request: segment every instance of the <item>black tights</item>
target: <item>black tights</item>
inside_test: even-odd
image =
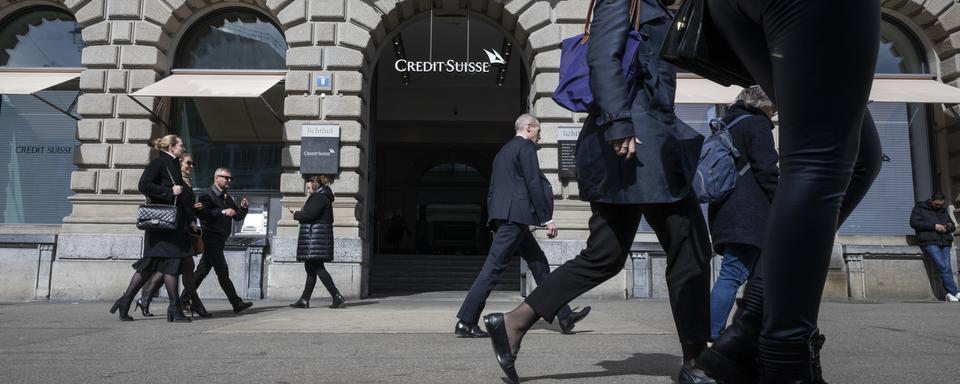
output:
[[[181,279],[184,289],[184,297],[193,299],[197,291],[197,289],[194,278],[194,271],[195,265],[193,257],[185,257],[181,262],[181,266],[180,270],[182,278]],[[161,282],[165,282],[163,278],[164,275],[158,272],[152,276],[141,295],[144,300],[150,300],[160,287]]]
[[[178,295],[179,284],[177,275],[164,274],[160,272],[155,272],[151,277],[150,283],[158,284],[162,280],[168,295],[171,298],[170,303],[171,308],[175,307],[175,302]],[[131,302],[138,291],[143,287],[145,282],[143,275],[139,272],[135,272],[123,296],[123,300],[126,302]]]
[[[317,278],[319,278],[322,283],[332,297],[337,295],[340,293],[335,285],[331,276],[325,268],[323,261],[306,261],[304,264],[304,268],[307,275],[304,290],[301,297],[302,300],[309,301],[315,288]]]
[[[778,107],[780,124],[780,162],[781,178],[771,211],[760,270],[764,278],[764,314],[762,336],[769,339],[788,341],[804,341],[816,327],[819,307],[835,234],[841,220],[841,206],[845,218],[863,198],[879,168],[879,142],[873,120],[864,116],[875,66],[879,41],[880,5],[875,0],[847,0],[839,2],[822,0],[723,0],[710,2],[711,18],[753,76]]]

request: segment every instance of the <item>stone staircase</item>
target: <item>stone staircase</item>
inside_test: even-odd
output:
[[[468,291],[481,269],[487,255],[429,255],[407,254],[378,254],[373,257],[370,279],[370,293],[414,291],[418,292],[429,291]],[[500,277],[500,281],[495,290],[512,291],[520,291],[520,256],[514,256],[504,273]]]

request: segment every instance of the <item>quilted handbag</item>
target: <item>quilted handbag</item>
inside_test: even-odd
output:
[[[176,229],[177,225],[177,197],[175,196],[173,205],[163,204],[142,204],[138,207],[137,218],[137,228],[141,230],[158,231],[171,231]],[[174,180],[169,170],[165,168],[172,181]]]
[[[756,83],[745,67],[717,30],[710,17],[707,0],[686,0],[681,5],[661,49],[661,55],[664,60],[724,86],[734,84],[744,87],[748,87]]]
[[[573,112],[591,112],[596,108],[592,91],[590,87],[589,68],[587,61],[590,27],[595,0],[591,0],[584,27],[584,33],[563,40],[561,44],[561,57],[559,83],[553,94],[552,99],[560,106]],[[632,22],[633,29],[629,32],[622,60],[622,68],[628,88],[628,100],[632,100],[638,90],[636,78],[637,73],[636,66],[637,53],[645,40],[639,31],[640,25],[640,0],[631,0],[630,15]]]

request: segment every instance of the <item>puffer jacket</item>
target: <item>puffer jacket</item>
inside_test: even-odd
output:
[[[335,197],[329,187],[323,187],[309,196],[302,210],[294,213],[294,219],[300,222],[296,260],[301,261],[332,261],[334,248],[332,203]]]
[[[914,208],[911,214],[910,223],[911,227],[915,229],[919,244],[922,246],[932,245],[943,246],[948,246],[952,244],[953,240],[953,233],[956,226],[950,218],[948,213],[945,207],[936,208],[928,201],[920,201]],[[947,231],[943,233],[938,232],[934,229],[936,224],[943,224],[947,226]]]

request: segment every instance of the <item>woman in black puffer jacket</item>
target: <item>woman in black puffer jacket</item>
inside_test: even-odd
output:
[[[332,261],[334,244],[333,233],[333,217],[332,204],[334,196],[330,188],[331,178],[325,175],[309,177],[305,183],[308,198],[302,210],[298,211],[290,210],[295,220],[300,222],[296,260],[304,262],[307,277],[303,293],[298,301],[289,306],[296,308],[308,308],[311,297],[318,277],[331,295],[333,301],[329,308],[339,308],[344,303],[344,299],[336,287],[331,276],[324,267],[324,262]]]

